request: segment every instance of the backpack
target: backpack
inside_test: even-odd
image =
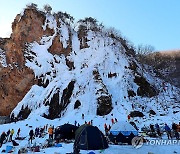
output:
[[[13,147],[14,146],[18,146],[19,145],[16,141],[12,140]]]
[[[40,152],[40,147],[38,146],[36,146],[33,151],[36,152]]]

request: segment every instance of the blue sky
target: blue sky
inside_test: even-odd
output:
[[[115,27],[116,29],[121,31],[122,35],[127,38],[136,45],[141,44],[147,45],[146,44],[154,46],[156,50],[163,50],[180,49],[180,0],[116,0],[15,0],[5,0],[0,2],[0,37],[8,36],[11,30],[11,24],[17,14],[21,12],[26,5],[31,2],[38,4],[38,8],[43,8],[43,4],[50,4],[52,7],[54,12],[61,11],[66,12],[70,14],[77,20],[86,17],[92,17],[96,18],[100,22],[101,22],[107,27]]]

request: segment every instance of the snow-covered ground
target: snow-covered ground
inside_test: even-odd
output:
[[[108,149],[102,150],[81,150],[80,153],[83,154],[87,154],[91,152],[93,152],[96,154],[122,154],[120,153],[127,154],[179,154],[179,147],[178,145],[166,146],[158,146],[151,145],[149,146],[145,145],[138,149],[136,149],[132,146],[124,145],[110,145]],[[41,149],[41,151],[37,153],[56,154],[65,154],[73,152],[73,143],[68,144],[62,143],[62,147],[52,147],[45,149]],[[16,154],[18,149],[19,148],[16,148],[13,154]],[[34,153],[29,151],[28,153]],[[9,145],[8,143],[7,145]],[[1,149],[3,149],[2,147]]]
[[[10,129],[14,128],[15,132],[14,136],[15,138],[18,128],[21,128],[20,136],[23,137],[27,137],[23,140],[17,140],[15,141],[20,145],[13,148],[14,152],[12,153],[16,154],[20,148],[25,147],[33,146],[34,144],[39,145],[43,145],[48,137],[48,135],[47,135],[43,138],[36,138],[33,140],[33,144],[29,144],[28,140],[29,138],[28,134],[29,134],[30,129],[34,129],[37,127],[42,127],[47,124],[57,126],[64,124],[64,119],[48,120],[39,116],[32,116],[34,117],[30,117],[26,120],[8,124],[0,125],[0,128],[1,132],[5,131],[5,132],[9,129]],[[128,154],[171,154],[176,153],[176,154],[180,153],[180,152],[179,148],[180,144],[168,145],[150,145],[144,144],[143,146],[137,149],[134,147],[130,145],[109,145],[109,148],[104,150],[92,150],[86,151],[88,150],[81,150],[81,154],[86,154],[92,151],[98,154],[102,153],[107,154],[121,154],[119,153]],[[63,143],[62,141],[62,147],[51,147],[42,149],[41,147],[40,152],[41,153],[53,154],[57,153],[64,154],[68,153],[73,152],[73,143]],[[7,142],[0,148],[0,152],[4,149],[6,149],[6,146],[11,145],[13,144],[11,142]],[[100,127],[99,127],[103,132],[103,128],[102,124],[103,122],[99,121],[99,123]],[[85,120],[91,119],[93,117],[85,117]],[[99,120],[93,119],[96,124]],[[78,119],[79,123],[84,121],[80,119]],[[164,134],[163,138],[165,139],[167,138]],[[29,150],[28,153],[33,153],[33,152]],[[70,124],[73,120],[71,118]]]

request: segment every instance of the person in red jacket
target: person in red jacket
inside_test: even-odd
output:
[[[130,113],[127,118],[128,118],[128,120],[129,122],[131,117],[130,116]]]
[[[106,137],[108,134],[108,129],[106,124],[105,122],[104,126]]]
[[[114,122],[114,119],[113,118],[111,120],[113,126]]]
[[[109,130],[108,129],[106,124],[105,122],[104,127],[105,131]]]

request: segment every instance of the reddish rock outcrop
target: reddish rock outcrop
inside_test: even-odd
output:
[[[9,115],[11,112],[16,106],[18,102],[22,100],[22,99],[25,95],[30,89],[32,85],[36,83],[35,79],[34,81],[34,76],[33,71],[27,68],[24,68],[20,70],[19,69],[15,67],[12,70],[10,67],[6,67],[8,68],[1,69],[0,74],[0,80],[1,78],[0,87],[0,103],[1,101],[0,116],[2,116]]]
[[[38,84],[38,80],[35,79],[33,71],[25,66],[25,61],[24,52],[26,48],[26,43],[31,43],[35,41],[39,43],[43,36],[52,36],[55,34],[55,30],[47,25],[44,31],[43,26],[46,21],[46,15],[44,12],[40,11],[35,8],[25,8],[23,15],[18,14],[14,20],[12,24],[12,33],[10,38],[6,39],[0,38],[0,48],[5,51],[6,60],[7,64],[7,68],[0,65],[0,101],[1,105],[0,112],[0,116],[9,115],[16,106],[23,98],[29,90],[34,84]],[[69,40],[67,40],[67,47],[64,49],[63,44],[60,39],[61,34],[57,33],[53,40],[52,45],[49,49],[49,53],[61,55],[60,54],[68,55],[71,51],[72,46],[70,30],[69,31]],[[57,27],[60,28],[61,24],[56,16]]]
[[[0,46],[5,52],[7,65],[9,67],[5,67],[1,66],[0,71],[0,101],[1,105],[0,112],[0,116],[2,116],[9,115],[11,112],[22,99],[26,94],[28,92],[32,85],[36,84],[37,82],[35,79],[33,71],[26,67],[25,64],[24,54],[25,44],[28,43],[35,41],[39,42],[43,34],[44,33],[48,33],[43,31],[42,25],[44,24],[45,18],[44,14],[41,12],[34,9],[26,9],[23,16],[19,15],[17,15],[13,23],[12,24],[12,33],[10,39],[1,39]]]

